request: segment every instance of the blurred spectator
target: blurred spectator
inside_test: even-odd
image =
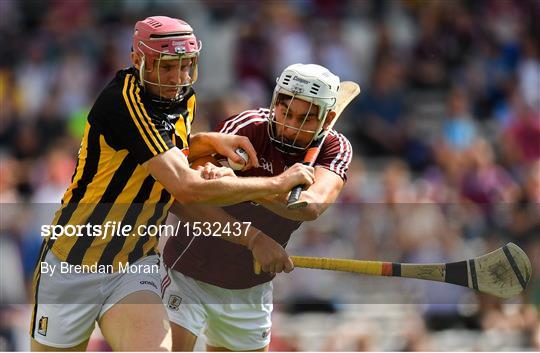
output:
[[[18,124],[15,132],[13,149],[13,153],[18,159],[23,160],[32,160],[38,157],[42,153],[38,138],[39,138],[39,134],[37,130],[36,125],[34,120]]]
[[[477,44],[480,50],[475,59],[471,64],[474,68],[472,74],[476,83],[475,85],[477,90],[475,100],[475,115],[481,119],[486,120],[492,117],[495,108],[504,102],[505,98],[505,92],[512,78],[512,72],[509,68],[498,44],[492,37],[484,36]]]
[[[524,6],[516,2],[500,0],[490,2],[483,8],[483,20],[485,20],[485,26],[488,32],[500,46],[504,63],[508,70],[514,70],[517,62],[518,53],[519,37],[523,35],[523,26],[526,21],[526,16]]]
[[[312,42],[305,27],[306,23],[302,19],[299,13],[294,6],[287,2],[273,2],[271,6],[270,19],[273,28],[272,39],[272,47],[273,77],[277,77],[283,68],[294,63],[314,63],[314,51]]]
[[[445,64],[445,49],[444,44],[441,40],[440,21],[441,8],[445,2],[429,2],[422,9],[419,16],[419,38],[413,51],[413,55],[410,74],[413,87],[429,89],[438,88],[445,88],[448,84],[448,79]]]
[[[413,186],[411,183],[411,174],[407,165],[402,161],[398,159],[393,159],[386,167],[383,173],[382,178],[384,189],[381,202],[390,206],[403,203],[403,204],[415,202],[415,196]]]
[[[512,215],[509,226],[509,233],[512,234],[513,241],[517,242],[521,246],[525,246],[539,237],[540,233],[540,160],[537,160],[530,168],[525,178],[521,192],[520,199],[512,206]]]
[[[390,61],[381,64],[376,68],[373,79],[373,83],[369,90],[360,96],[356,108],[356,117],[355,132],[356,140],[360,145],[360,152],[368,156],[398,155],[406,140],[407,127],[404,118],[404,98],[402,90],[402,68],[398,63]]]
[[[245,91],[241,89],[231,89],[228,93],[228,97],[222,97],[215,99],[210,102],[206,102],[206,106],[208,110],[201,118],[196,120],[193,128],[195,132],[204,131],[215,128],[219,122],[240,112],[252,109],[255,107],[268,107],[269,103],[260,105],[261,101],[256,101],[258,95],[254,94],[249,94],[257,92],[253,89],[251,91]]]
[[[272,339],[269,347],[269,351],[276,352],[294,352],[301,351],[300,345],[298,343],[296,337],[290,338],[286,337],[282,337],[272,332]],[[274,331],[276,326],[274,323],[272,329]],[[274,322],[274,319],[271,320]]]
[[[237,77],[241,82],[254,80],[259,81],[268,89],[274,86],[274,78],[270,69],[272,62],[271,43],[268,37],[269,35],[267,26],[264,25],[265,22],[260,18],[248,19],[240,24],[236,46],[234,53],[235,59],[235,70]]]
[[[539,232],[536,232],[533,238],[526,245],[525,250],[529,257],[531,261],[532,269],[533,269],[531,283],[527,291],[527,296],[529,301],[536,306],[537,309],[540,309],[540,241]]]
[[[75,51],[68,51],[60,64],[60,69],[58,73],[59,105],[59,112],[64,116],[68,116],[79,109],[89,105],[91,96],[90,90],[93,86],[94,73],[96,70],[92,61],[86,59],[81,52]]]
[[[401,346],[396,348],[396,350],[408,352],[425,351],[433,351],[433,346],[430,337],[425,324],[423,320],[419,317],[410,315],[405,322],[407,323],[402,329],[403,341]]]
[[[494,331],[502,335],[517,332],[523,332],[526,341],[533,342],[536,334],[536,328],[540,320],[538,311],[531,304],[515,304],[507,306],[502,305],[501,301],[495,298],[482,294],[480,297],[480,310],[479,315],[481,322],[482,329],[485,331]]]
[[[477,130],[470,111],[466,93],[462,90],[455,89],[451,94],[448,105],[449,114],[448,119],[443,125],[443,142],[447,148],[458,151],[466,149],[470,147],[477,136]]]
[[[33,119],[48,99],[48,95],[53,84],[57,73],[57,66],[50,63],[45,60],[45,52],[47,43],[36,38],[34,41],[29,43],[29,47],[25,48],[27,52],[27,60],[23,60],[15,70],[15,88],[18,95],[18,109],[24,119]]]
[[[14,142],[14,134],[18,124],[20,124],[19,117],[17,113],[16,100],[16,95],[13,89],[10,88],[14,85],[13,72],[6,70],[0,69],[0,102],[1,106],[0,113],[0,149],[8,151],[10,150]]]
[[[35,136],[36,141],[38,141],[40,150],[42,151],[46,150],[61,138],[65,134],[66,126],[63,116],[60,112],[58,107],[60,103],[59,100],[59,90],[56,88],[51,90],[48,99],[36,116],[36,124],[37,136]]]
[[[509,174],[500,166],[496,164],[494,152],[492,147],[485,139],[478,139],[473,145],[470,152],[471,166],[464,175],[461,185],[461,193],[465,200],[472,201],[478,205],[489,215],[492,210],[492,206],[498,203],[512,203],[516,201],[518,194],[518,189],[517,185]]]
[[[523,57],[520,63],[517,71],[519,82],[520,92],[524,100],[529,106],[535,108],[538,112],[540,109],[540,40],[538,37],[528,36],[523,40]]]
[[[411,182],[411,174],[407,164],[397,158],[389,162],[375,183],[366,183],[365,189],[379,190],[369,198],[365,198],[362,203],[357,206],[351,206],[350,212],[357,211],[358,223],[356,227],[355,239],[357,256],[361,258],[377,258],[377,254],[385,254],[385,258],[396,261],[401,260],[402,255],[408,249],[401,249],[398,244],[397,238],[400,231],[399,222],[409,206],[414,202],[414,188]]]
[[[452,81],[461,78],[463,68],[471,54],[475,44],[475,20],[473,15],[466,5],[461,2],[450,3],[448,2],[442,2],[440,33],[440,40],[444,49],[444,53],[445,63],[448,70],[449,80]]]
[[[532,342],[532,349],[535,350],[540,350],[540,323],[539,323],[535,326],[537,327],[533,329]]]
[[[33,177],[36,185],[32,200],[33,203],[59,203],[62,197],[69,185],[71,180],[71,174],[74,170],[75,164],[73,160],[73,156],[69,155],[66,150],[57,147],[50,150],[45,157],[41,166],[41,170],[37,171]]]
[[[286,311],[293,314],[305,312],[337,312],[336,302],[332,295],[321,293],[321,287],[328,286],[332,281],[332,276],[328,273],[315,273],[312,271],[301,270],[292,273],[286,279],[282,278],[283,282],[277,285],[282,287],[283,293],[286,293]],[[305,228],[300,239],[294,239],[294,244],[290,247],[291,251],[303,256],[322,256],[331,257],[332,250],[335,240],[331,238],[329,234],[315,224],[308,224]],[[319,222],[322,222],[324,218],[329,218],[326,213]]]
[[[16,161],[11,158],[10,156],[0,155],[0,204],[15,203],[21,201],[20,196],[16,188],[16,183],[18,166]],[[5,218],[1,217],[2,224],[3,226],[10,218]]]
[[[0,276],[0,307],[7,304],[20,304],[25,302],[25,289],[24,276],[18,246],[15,240],[4,231],[4,233],[0,238],[0,265],[2,269],[2,273]]]
[[[362,320],[355,321],[351,320],[335,328],[324,344],[324,351],[347,351],[364,352],[377,350],[375,347],[376,327]]]
[[[522,96],[515,92],[511,98],[511,105],[509,115],[509,122],[503,130],[502,129],[500,140],[505,160],[515,173],[521,176],[521,169],[540,159],[540,109],[534,109],[525,104]]]
[[[471,113],[467,96],[465,91],[461,89],[455,88],[449,96],[447,106],[448,114],[441,127],[440,137],[435,142],[433,148],[438,163],[449,176],[452,183],[457,183],[460,179],[467,166],[467,161],[468,151],[471,147],[478,136],[476,124]]]
[[[342,22],[336,20],[322,23],[316,22],[313,25],[321,31],[315,36],[315,45],[314,49],[316,62],[326,67],[332,72],[339,76],[343,80],[349,80],[346,78],[359,77],[358,71],[356,67],[354,54],[346,42],[344,36],[344,27]]]

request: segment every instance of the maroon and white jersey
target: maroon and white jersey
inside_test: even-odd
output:
[[[164,249],[164,261],[167,266],[197,280],[228,289],[240,289],[249,288],[271,280],[274,276],[264,273],[257,275],[253,274],[253,259],[250,251],[246,247],[228,242],[218,237],[207,237],[201,236],[194,238],[186,234],[180,235],[182,228],[178,236],[169,238]],[[273,145],[268,136],[267,129],[269,109],[261,108],[257,110],[249,110],[221,122],[215,130],[223,133],[240,135],[248,137],[257,152],[260,167],[243,172],[237,171],[237,176],[271,176],[278,175],[295,163],[303,161],[303,155],[291,156],[278,151]],[[302,222],[285,219],[264,208],[251,202],[246,202],[222,208],[239,221],[249,222],[282,245],[286,245],[292,233],[300,226]],[[335,130],[331,130],[322,147],[315,166],[325,168],[335,173],[345,180],[347,171],[352,157],[352,147],[348,140]]]

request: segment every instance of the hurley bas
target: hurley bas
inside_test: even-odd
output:
[[[56,270],[59,270],[61,274],[98,273],[96,274],[129,273],[142,273],[146,274],[155,273],[159,273],[159,265],[155,264],[142,264],[118,263],[118,271],[115,271],[114,265],[101,265],[97,264],[87,265],[74,265],[64,261],[62,261],[57,264],[51,264],[47,262],[40,262],[40,268],[41,274],[49,274],[49,276],[53,276]]]

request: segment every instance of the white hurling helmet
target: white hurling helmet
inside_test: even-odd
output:
[[[291,154],[297,154],[306,150],[313,141],[320,137],[326,119],[329,111],[335,109],[340,82],[339,77],[333,74],[326,68],[315,64],[294,64],[287,67],[277,79],[270,108],[268,131],[271,140],[279,151]],[[275,116],[275,107],[282,99],[292,97],[289,102],[289,106],[293,99],[300,99],[306,101],[312,105],[318,106],[318,125],[316,130],[305,130],[302,128],[308,116],[306,116],[301,126],[297,128],[276,121]],[[295,141],[285,141],[276,135],[276,125],[282,124],[288,128],[297,130],[297,137],[302,132],[307,132],[314,133],[312,141],[306,146],[297,146],[295,137]]]

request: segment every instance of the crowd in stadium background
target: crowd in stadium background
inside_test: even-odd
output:
[[[505,306],[488,296],[476,296],[468,313],[458,303],[469,290],[426,285],[425,305],[404,305],[404,300],[367,293],[362,299],[321,295],[313,283],[334,283],[353,279],[299,269],[276,279],[276,318],[271,349],[300,350],[449,350],[540,350],[540,22],[540,3],[534,0],[464,1],[330,1],[322,0],[280,1],[94,1],[86,0],[30,1],[0,0],[0,32],[4,40],[0,52],[0,201],[3,205],[0,227],[0,256],[2,264],[0,315],[0,349],[13,351],[27,348],[28,298],[34,263],[42,239],[28,227],[33,221],[26,204],[58,203],[70,180],[86,115],[98,93],[119,68],[128,66],[133,23],[146,16],[161,14],[186,19],[203,42],[197,91],[199,100],[194,131],[209,131],[220,120],[251,107],[266,106],[279,71],[294,62],[322,64],[345,80],[359,81],[363,93],[344,114],[336,126],[353,142],[355,155],[347,183],[339,201],[319,222],[304,225],[302,235],[290,247],[289,253],[406,262],[442,262],[477,256],[511,240],[522,247],[533,261],[533,281],[522,297]],[[295,304],[309,299],[318,303],[307,308]],[[368,279],[354,279],[360,288],[372,282]],[[386,323],[393,322],[393,331],[381,332]],[[105,349],[97,337],[93,348]],[[424,286],[414,279],[412,286]],[[321,311],[334,313],[317,316]]]

